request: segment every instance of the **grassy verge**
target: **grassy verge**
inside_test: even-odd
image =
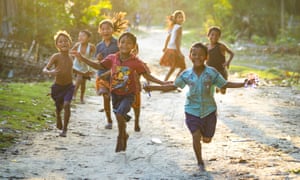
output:
[[[49,128],[49,124],[53,122],[55,118],[54,111],[54,107],[52,99],[47,95],[50,91],[51,82],[45,82],[43,83],[1,83],[0,94],[0,149],[4,149],[8,147],[15,142],[18,137],[25,131],[29,132],[45,130]]]

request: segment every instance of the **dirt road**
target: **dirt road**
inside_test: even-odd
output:
[[[218,122],[215,136],[211,144],[203,144],[203,156],[205,161],[207,172],[198,172],[194,155],[192,148],[191,137],[184,123],[184,113],[183,108],[185,96],[185,91],[168,93],[152,92],[150,99],[144,92],[142,97],[141,132],[134,132],[133,120],[129,122],[127,129],[129,133],[128,147],[126,152],[118,153],[114,152],[117,134],[117,128],[115,118],[112,130],[104,130],[105,120],[104,114],[97,111],[103,106],[99,96],[88,96],[86,105],[76,104],[76,108],[72,109],[72,114],[68,136],[64,138],[58,137],[55,128],[48,132],[37,133],[24,138],[19,145],[0,155],[0,179],[300,179],[300,123],[299,119],[300,115],[300,93],[289,88],[266,86],[261,86],[256,89],[229,89],[227,95],[215,95],[218,106]],[[158,63],[165,36],[165,32],[153,29],[151,35],[143,34],[139,36],[140,57],[148,63],[154,75],[163,79],[167,69],[158,67]],[[237,80],[232,75],[231,80]],[[185,55],[189,52],[185,49]]]

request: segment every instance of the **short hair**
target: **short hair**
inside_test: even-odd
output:
[[[206,55],[208,55],[208,50],[207,45],[206,47],[203,43],[199,42],[197,42],[193,44],[190,49],[190,54],[193,48],[199,48],[203,49]]]
[[[92,34],[89,30],[86,29],[84,30],[79,31],[85,33],[89,38],[90,36],[91,38]]]
[[[209,28],[207,36],[209,36],[212,31],[214,31],[218,32],[221,37],[221,31],[220,27],[216,26],[213,26]]]
[[[114,25],[112,20],[108,19],[106,19],[102,20],[99,24],[99,29],[100,29],[102,25],[107,24],[113,28],[114,28]]]
[[[122,33],[118,40],[120,42],[122,38],[126,36],[133,41],[134,45],[138,44],[137,43],[137,39],[135,35],[129,32],[125,32],[123,33]]]
[[[70,43],[72,43],[72,39],[71,36],[66,32],[68,31],[60,30],[54,35],[55,45],[57,45],[57,41],[59,37],[60,36],[64,36],[68,39]]]

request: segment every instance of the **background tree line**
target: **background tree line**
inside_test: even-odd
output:
[[[64,29],[68,31],[72,34],[73,38],[77,38],[77,33],[82,29],[90,29],[98,42],[97,28],[98,24],[105,16],[113,12],[123,11],[127,13],[127,19],[132,22],[136,13],[140,13],[141,17],[141,24],[150,26],[154,25],[164,27],[166,22],[166,16],[171,14],[176,9],[181,9],[185,11],[187,18],[185,26],[191,29],[196,29],[201,34],[205,35],[208,27],[212,25],[220,26],[223,30],[223,37],[232,42],[242,39],[249,40],[262,44],[270,42],[295,44],[299,43],[300,36],[299,32],[300,28],[300,10],[300,1],[294,0],[233,0],[153,0],[151,1],[141,0],[52,0],[1,0],[0,7],[1,8],[0,19],[2,23],[2,30],[1,37],[24,41],[29,43],[33,40],[35,40],[44,46],[53,48],[53,35],[57,30]],[[4,34],[3,29],[10,24],[12,28],[9,34]]]

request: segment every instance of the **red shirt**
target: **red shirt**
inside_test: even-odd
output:
[[[135,93],[139,91],[136,75],[139,75],[143,73],[147,72],[147,70],[143,62],[134,55],[132,55],[125,61],[121,61],[120,59],[120,55],[121,54],[117,53],[116,54],[112,54],[106,57],[101,63],[105,68],[110,69],[111,69],[111,80],[110,91],[116,94],[121,95],[125,95]]]

